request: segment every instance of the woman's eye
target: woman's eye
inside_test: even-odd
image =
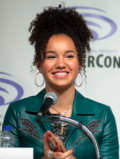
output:
[[[67,58],[73,58],[73,55],[68,55]]]
[[[50,56],[46,57],[49,59],[55,58],[55,56]]]

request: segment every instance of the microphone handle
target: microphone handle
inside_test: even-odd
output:
[[[46,98],[38,113],[37,114],[36,119],[35,119],[38,123],[42,117],[45,116],[48,111],[48,110],[51,106],[53,103],[53,99],[51,98]]]

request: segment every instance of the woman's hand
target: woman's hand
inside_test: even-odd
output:
[[[60,159],[58,157],[62,155],[64,153],[60,152],[53,152],[49,155],[51,155],[51,157],[48,157],[48,152],[52,151],[51,146],[50,148],[49,141],[47,135],[47,131],[44,135],[44,157],[43,155],[42,159],[46,159],[55,158]]]
[[[49,140],[52,144],[55,152],[62,152],[63,154],[57,157],[56,155],[54,158],[61,159],[75,159],[75,157],[73,155],[73,150],[69,150],[67,151],[63,144],[63,143],[56,135],[55,136],[52,132],[48,131],[45,133],[48,139],[48,142]],[[51,155],[52,157],[52,154]]]
[[[63,142],[57,137],[59,136],[57,136],[50,131],[48,130],[46,133],[48,140],[49,141],[52,143],[53,147],[55,152],[66,152],[67,151],[63,144]]]

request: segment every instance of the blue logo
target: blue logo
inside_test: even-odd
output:
[[[17,100],[18,100],[23,96],[24,92],[23,88],[17,83],[12,81],[8,79],[2,78],[0,78],[0,83],[1,83],[12,86],[13,87],[17,90],[17,96],[15,98],[8,102],[5,102],[5,101],[4,97],[0,95],[0,106],[6,105]],[[2,87],[0,87],[0,92],[3,92],[9,94],[9,91]],[[2,72],[0,72],[0,75],[4,75],[14,77],[12,75]]]
[[[105,11],[97,8],[88,7],[80,6],[75,6],[73,7],[67,7],[70,8],[76,8],[78,12],[78,10],[78,9],[83,10],[86,12],[87,10],[87,13],[85,13],[81,11],[79,11],[80,14],[84,16],[82,17],[85,17],[85,19],[89,18],[90,20],[92,17],[93,21],[89,20],[86,20],[88,26],[90,27],[94,37],[94,40],[102,40],[110,37],[116,32],[117,28],[117,27],[116,23],[112,20],[102,15],[99,14],[102,13],[100,14],[106,13]],[[99,37],[99,34],[101,34],[97,31],[92,29],[93,27],[99,29],[101,30],[99,31],[104,31],[104,25],[101,26],[101,22],[99,25],[98,22],[94,22],[97,20],[98,21],[99,19],[102,23],[103,22],[107,23],[110,27],[110,29],[108,33],[104,33],[106,34],[101,36],[103,37]],[[93,12],[91,11],[96,12],[96,11],[101,13],[96,14],[94,13],[88,13],[88,11]]]

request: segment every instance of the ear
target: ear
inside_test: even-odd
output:
[[[36,63],[38,69],[41,74],[42,72],[41,65],[39,61]]]

